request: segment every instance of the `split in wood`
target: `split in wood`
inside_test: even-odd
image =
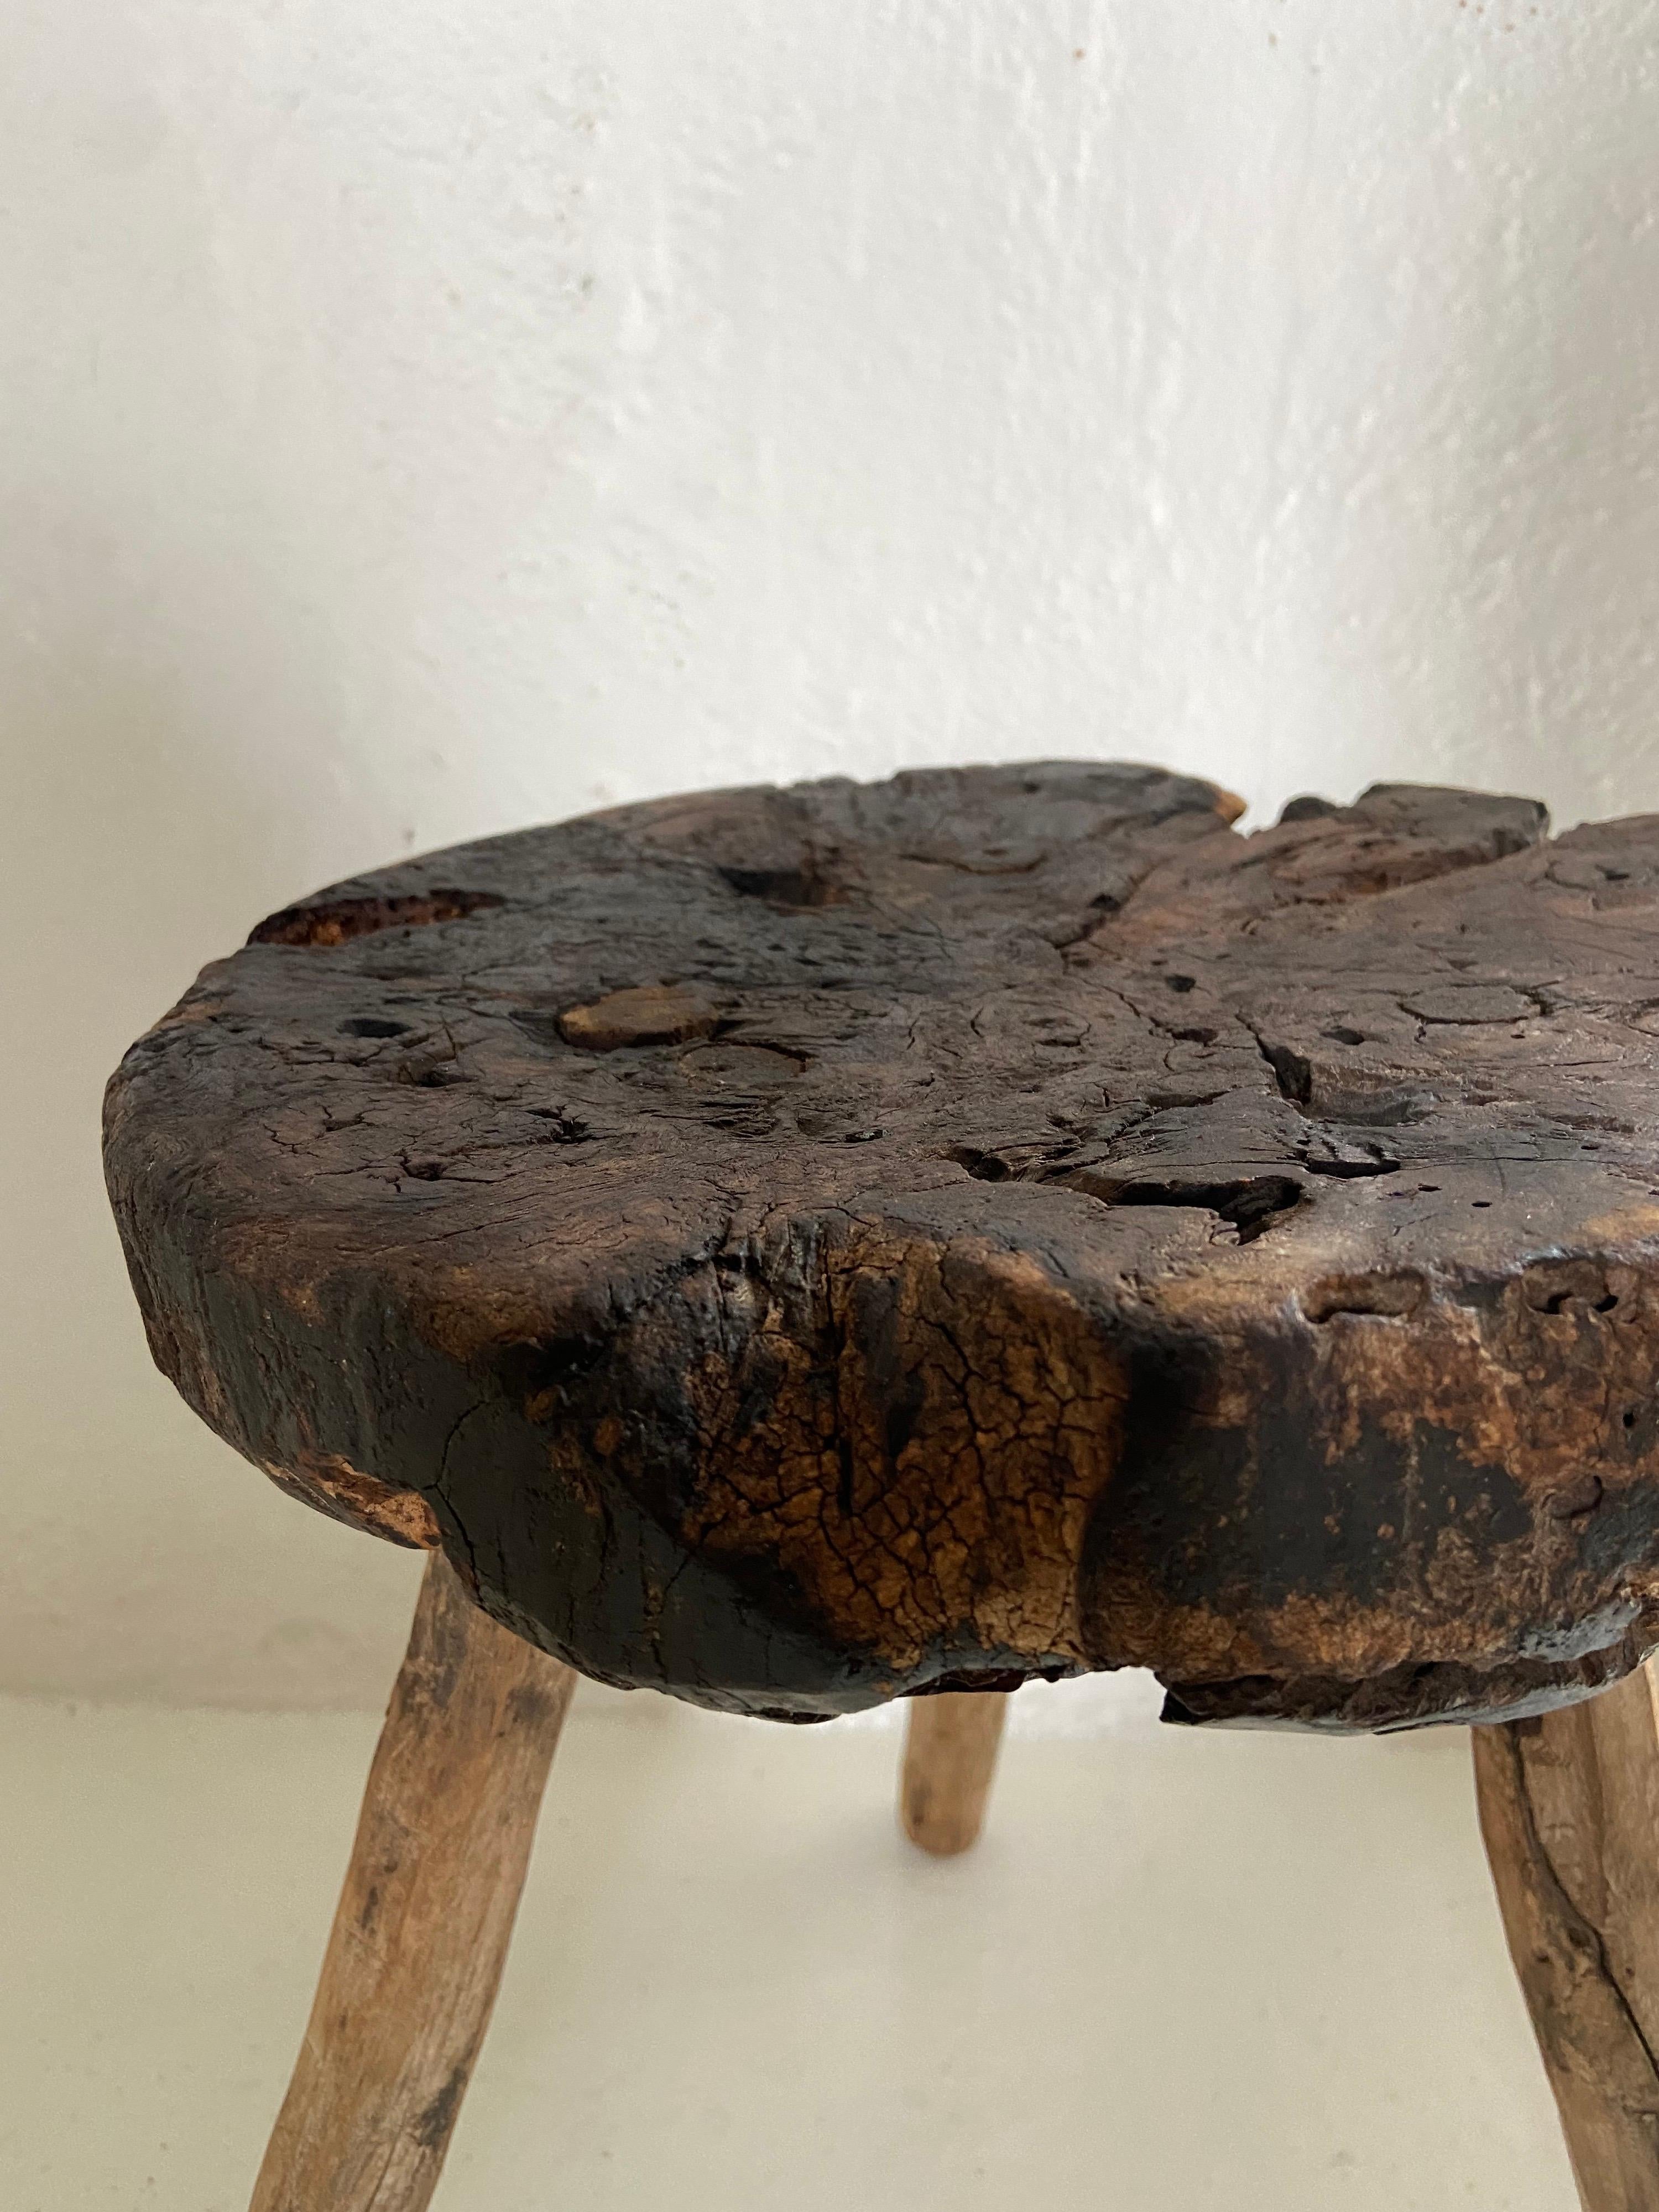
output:
[[[1643,1668],[1596,1698],[1540,1717],[1474,1729],[1475,1770],[1482,1828],[1513,1960],[1556,2098],[1583,2212],[1659,2212],[1659,1741],[1651,1672]]]

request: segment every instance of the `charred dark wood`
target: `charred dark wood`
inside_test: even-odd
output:
[[[1395,787],[1241,837],[1224,793],[1152,769],[1057,763],[697,795],[468,846],[335,887],[276,916],[131,1051],[108,1097],[109,1184],[157,1360],[217,1431],[299,1496],[398,1540],[442,1545],[498,1620],[587,1673],[757,1713],[811,1718],[927,1686],[1144,1663],[1165,1680],[1174,1716],[1371,1728],[1539,1711],[1619,1677],[1659,1639],[1659,820],[1589,826],[1549,843],[1533,802]]]

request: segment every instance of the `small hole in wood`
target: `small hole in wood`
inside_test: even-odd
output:
[[[534,1107],[528,1109],[531,1118],[549,1124],[544,1141],[568,1145],[582,1144],[591,1140],[592,1133],[589,1125],[580,1117],[558,1108]]]
[[[423,893],[348,897],[285,908],[258,925],[249,938],[248,944],[328,950],[368,934],[392,929],[425,927],[463,919],[503,905],[502,897],[492,893],[449,888]]]
[[[791,910],[810,910],[840,902],[844,896],[839,885],[816,872],[810,864],[793,868],[757,868],[720,865],[716,872],[738,896]]]
[[[408,1034],[412,1025],[397,1020],[381,1017],[361,1016],[349,1018],[340,1024],[341,1034],[364,1039],[388,1039]]]
[[[977,1179],[988,1182],[1000,1182],[1009,1178],[1012,1171],[1007,1162],[994,1153],[966,1145],[949,1147],[944,1156]]]

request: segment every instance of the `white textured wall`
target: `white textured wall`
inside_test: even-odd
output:
[[[1563,817],[1658,805],[1659,14],[1643,0],[487,0],[470,9],[336,0],[9,0],[0,81],[0,692],[3,751],[0,1580],[0,1686],[251,1701],[353,1702],[380,1692],[413,1565],[281,1501],[195,1425],[149,1370],[96,1179],[97,1093],[125,1042],[260,914],[320,881],[417,847],[683,784],[1052,752],[1158,757],[1221,777],[1264,810],[1309,785],[1345,794],[1375,776],[1485,781],[1542,793]]]

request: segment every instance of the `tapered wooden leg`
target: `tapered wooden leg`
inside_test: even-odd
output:
[[[927,1694],[910,1699],[901,1792],[901,1818],[907,1835],[921,1848],[935,1856],[951,1856],[968,1850],[980,1835],[1006,1713],[1008,1696],[994,1691]]]
[[[1589,1701],[1534,1719],[1474,1729],[1480,1821],[1511,1951],[1559,2107],[1584,2212],[1659,2212],[1659,1736],[1652,1676],[1645,1668]]]
[[[409,1646],[372,1767],[350,1862],[299,2060],[255,2189],[251,2212],[416,2212],[428,2203],[494,2003],[530,1853],[544,1782],[576,1677],[493,1622],[474,1607],[441,1554],[429,1560]]]

